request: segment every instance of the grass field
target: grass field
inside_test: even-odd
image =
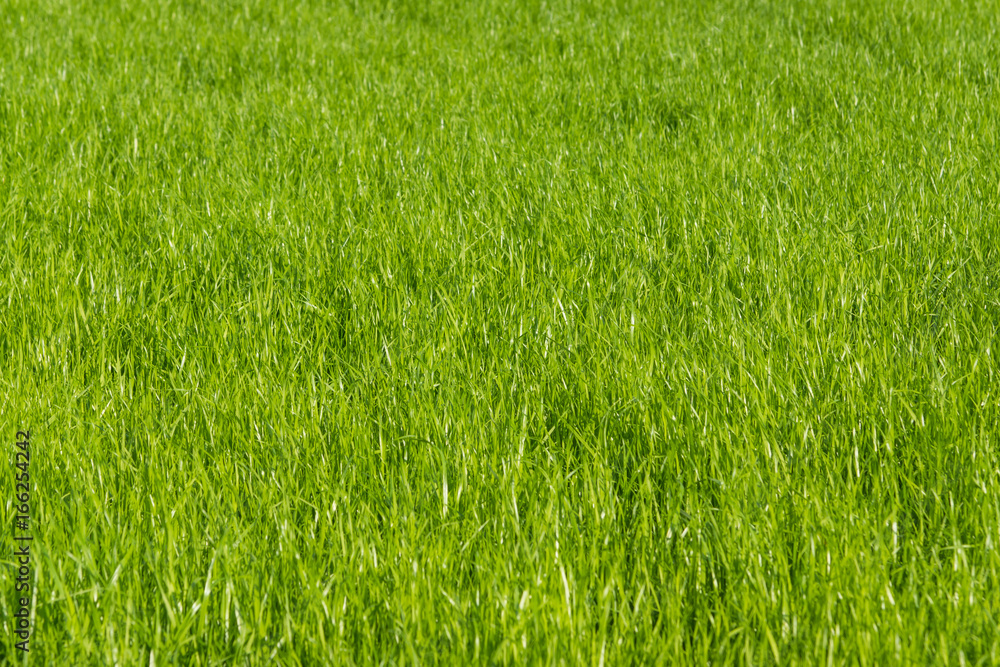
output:
[[[1000,5],[995,2],[886,1],[548,2],[265,2],[0,0],[0,440],[3,444],[0,662],[39,665],[593,664],[1000,664],[1000,239]],[[15,650],[14,433],[31,428],[32,652]]]

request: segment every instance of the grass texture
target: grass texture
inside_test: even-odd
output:
[[[745,1],[267,2],[0,0],[0,430],[11,461],[16,430],[31,427],[34,557],[31,654],[15,652],[12,540],[4,536],[0,582],[0,660],[37,665],[591,664],[1000,664],[1000,374],[997,329],[1000,322],[1000,43],[997,2]],[[5,535],[13,531],[14,462],[0,474]]]

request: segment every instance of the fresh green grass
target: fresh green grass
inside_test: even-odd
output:
[[[0,433],[7,462],[19,427],[33,431],[34,631],[28,665],[341,664],[1000,664],[1000,160],[1000,6],[994,2],[564,2],[103,2],[0,0]],[[0,471],[4,532],[0,580],[0,661],[14,662],[13,462]]]

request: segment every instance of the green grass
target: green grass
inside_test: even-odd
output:
[[[32,428],[34,627],[28,665],[349,664],[1000,664],[1000,345],[1000,41],[997,2],[571,2],[100,2],[0,0],[0,440],[12,460],[15,431]],[[5,535],[0,574],[0,661],[21,662],[13,646],[13,461],[0,474]]]

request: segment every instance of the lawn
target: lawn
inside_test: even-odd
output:
[[[0,663],[41,665],[696,664],[1000,664],[1000,260],[1000,3],[922,0],[624,1],[138,1],[0,0],[0,488]],[[15,434],[30,429],[31,653],[16,650]]]

